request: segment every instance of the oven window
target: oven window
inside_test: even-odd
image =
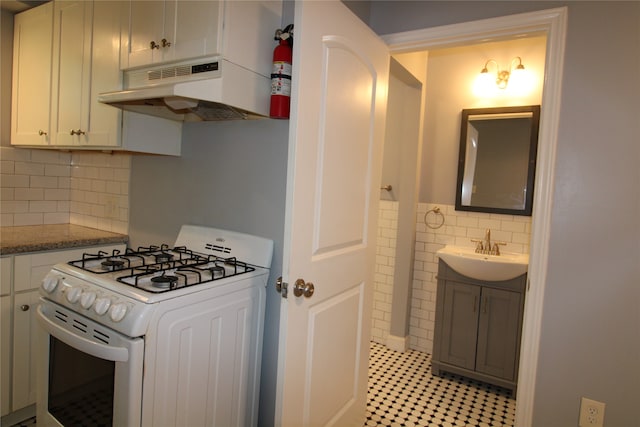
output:
[[[82,352],[66,344],[50,335],[49,386],[48,412],[64,426],[112,426],[113,418],[115,362],[97,358]]]

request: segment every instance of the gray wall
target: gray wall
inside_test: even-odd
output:
[[[527,2],[435,2],[373,1],[370,12],[371,26],[379,35],[568,5],[568,23],[557,156],[548,267],[534,402],[534,426],[561,427],[577,425],[580,396],[606,402],[605,425],[609,427],[638,425],[637,405],[640,400],[640,291],[640,191],[639,144],[640,90],[640,2]]]
[[[130,185],[130,232],[131,246],[165,243],[173,243],[181,225],[187,223],[219,227],[257,235],[273,239],[275,243],[272,266],[267,293],[261,390],[260,420],[274,420],[276,379],[280,298],[271,286],[282,271],[285,195],[289,122],[264,119],[256,121],[215,122],[187,124],[183,128],[182,157],[133,156]]]

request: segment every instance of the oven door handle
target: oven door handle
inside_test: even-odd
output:
[[[77,335],[57,325],[45,316],[40,305],[37,308],[38,319],[42,327],[51,335],[62,341],[68,345],[93,356],[103,359],[118,362],[126,362],[129,358],[129,353],[127,348],[121,347],[116,347],[98,343]]]

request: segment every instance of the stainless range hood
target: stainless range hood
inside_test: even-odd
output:
[[[124,74],[124,90],[99,94],[98,101],[126,110],[178,121],[205,121],[264,118],[269,115],[270,81],[266,76],[237,65],[221,57],[209,57],[169,64],[163,64],[141,69],[127,70]]]

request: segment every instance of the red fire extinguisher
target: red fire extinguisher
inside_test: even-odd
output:
[[[270,118],[284,119],[289,118],[290,114],[291,81],[292,71],[292,55],[293,33],[293,25],[288,25],[285,29],[276,31],[275,39],[279,42],[274,50],[273,57],[273,64],[271,76]]]

